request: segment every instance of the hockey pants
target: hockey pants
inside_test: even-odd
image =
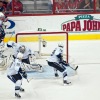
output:
[[[53,67],[61,72],[63,72],[66,68],[63,66],[55,62],[51,62],[47,61],[49,66]]]
[[[63,66],[55,62],[51,62],[47,61],[49,66],[50,66],[58,70],[63,73],[63,80],[67,80],[67,74],[66,67]]]
[[[15,92],[18,93],[19,93],[20,87],[21,89],[22,81],[22,77],[19,73],[14,75],[8,76],[10,75],[6,76],[14,83],[15,83]]]

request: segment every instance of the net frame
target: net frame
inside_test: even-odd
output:
[[[63,32],[58,31],[56,32],[46,32],[48,31],[44,32],[38,31],[40,32],[20,32],[15,35],[15,42],[18,43],[18,37],[24,35],[22,36],[27,35],[40,35],[44,34],[42,35],[49,34],[49,35],[56,34],[61,34],[59,35],[64,34],[66,35],[66,45],[65,43],[66,49],[66,56],[65,54],[66,58],[66,62],[68,63],[69,62],[68,57],[69,53],[68,55],[69,51],[68,53],[68,32],[63,31]]]

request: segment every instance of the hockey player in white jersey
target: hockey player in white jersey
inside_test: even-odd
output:
[[[38,64],[33,61],[35,63],[33,64],[34,63],[30,64],[30,59],[32,62],[32,59],[35,58],[35,53],[30,50],[32,49],[30,49],[24,45],[17,43],[16,43],[13,41],[9,41],[7,44],[8,49],[9,48],[13,48],[14,49],[13,52],[14,50],[13,54],[12,54],[14,59],[15,59],[18,53],[21,52],[23,55],[22,62],[25,63],[24,66],[26,64],[27,67],[26,68],[27,71],[31,71],[36,69],[36,71],[40,71],[42,72],[43,70],[43,68],[41,64]],[[33,57],[34,58],[32,58],[32,57]],[[30,65],[31,65],[31,66],[30,67]],[[39,70],[37,70],[37,69],[38,69]]]
[[[20,98],[21,98],[20,93],[19,95],[20,90],[22,92],[26,91],[21,87],[22,83],[22,78],[25,77],[23,78],[27,79],[27,75],[24,69],[23,68],[23,64],[21,60],[22,60],[23,54],[19,53],[18,54],[16,60],[15,58],[11,65],[7,68],[7,76],[14,84],[15,82],[15,97]]]
[[[30,58],[33,54],[34,56],[34,54],[29,48],[24,45],[17,43],[16,43],[13,41],[9,41],[7,44],[8,49],[9,48],[13,48],[14,50],[13,58],[14,57],[15,59],[17,55],[20,51],[23,55],[22,63],[23,62],[29,64],[30,64],[29,56]]]
[[[59,72],[63,73],[63,83],[65,84],[69,84],[72,82],[68,82],[68,81],[67,77],[68,79],[67,75],[68,77],[67,72],[67,68],[65,67],[69,66],[70,66],[70,65],[66,63],[63,59],[63,44],[61,43],[57,45],[59,46],[58,47],[54,49],[51,55],[47,60],[49,66],[53,67],[55,72],[55,77],[58,77],[59,76],[57,71],[61,71]],[[74,69],[72,70],[76,71],[78,67],[78,66]]]

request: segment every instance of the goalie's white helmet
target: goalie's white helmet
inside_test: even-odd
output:
[[[58,46],[58,47],[62,47],[63,48],[64,47],[63,43],[59,43]]]
[[[17,55],[18,60],[19,59],[22,59],[23,58],[23,54],[19,52]]]
[[[13,47],[16,43],[13,41],[9,41],[7,44],[7,46],[8,48]]]
[[[24,53],[26,49],[27,48],[23,45],[19,47],[19,51],[22,53]]]

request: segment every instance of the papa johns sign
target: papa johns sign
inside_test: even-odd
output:
[[[99,22],[100,19],[96,19],[92,17],[94,16],[88,15],[79,15],[75,17],[76,18],[69,21],[64,22],[61,24],[61,28],[63,31],[67,31],[71,32],[76,31],[76,32],[81,31],[96,31],[100,30],[100,20]]]

